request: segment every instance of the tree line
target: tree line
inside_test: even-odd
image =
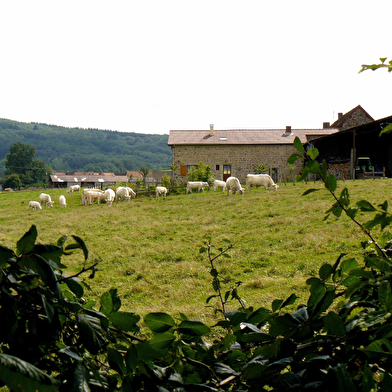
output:
[[[168,169],[171,162],[171,151],[168,145],[168,135],[129,133],[106,130],[74,128],[70,128],[38,123],[24,123],[0,118],[0,174],[5,173],[5,158],[11,146],[19,142],[35,147],[35,158],[40,160],[56,171],[66,171],[123,172],[129,170],[137,170],[142,166],[157,170]]]

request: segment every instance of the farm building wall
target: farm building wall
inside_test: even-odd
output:
[[[276,181],[284,181],[287,177],[296,175],[303,166],[303,160],[297,160],[295,169],[291,172],[287,160],[290,155],[297,152],[294,147],[290,144],[275,145],[271,144],[259,145],[231,145],[176,145],[172,150],[173,163],[179,165],[174,174],[175,181],[186,181],[186,173],[185,166],[196,165],[201,161],[212,168],[214,178],[221,180],[223,179],[223,174],[224,166],[231,165],[231,175],[239,178],[240,182],[245,182],[246,175],[254,172],[253,166],[261,164],[268,166]]]

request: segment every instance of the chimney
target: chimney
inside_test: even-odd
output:
[[[210,134],[212,137],[214,129],[214,124],[210,124]]]
[[[343,113],[338,113],[338,119],[341,119],[343,117]]]
[[[330,122],[323,122],[323,129],[329,128],[330,126]]]
[[[286,126],[286,129],[284,135],[287,136],[291,134],[292,133],[291,128],[291,126]]]

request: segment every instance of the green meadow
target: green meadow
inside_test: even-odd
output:
[[[332,263],[343,253],[350,257],[361,256],[360,242],[367,239],[360,229],[346,216],[324,220],[325,213],[335,201],[319,182],[281,184],[277,192],[266,193],[263,188],[254,189],[242,196],[210,190],[201,193],[170,195],[165,198],[139,197],[128,202],[115,203],[110,207],[103,203],[86,206],[82,205],[79,193],[67,194],[66,190],[46,189],[55,202],[54,208],[45,208],[41,211],[30,211],[27,204],[31,200],[39,200],[40,190],[0,193],[0,244],[15,249],[17,240],[34,224],[38,231],[38,243],[54,243],[63,235],[69,235],[68,243],[72,242],[72,234],[81,237],[85,242],[89,251],[89,263],[100,262],[94,278],[89,280],[89,272],[80,277],[85,283],[85,297],[98,299],[103,292],[116,287],[122,300],[122,309],[135,312],[142,316],[150,312],[163,311],[175,316],[181,313],[211,325],[216,321],[213,308],[220,305],[212,301],[207,306],[206,299],[214,293],[211,285],[210,264],[206,254],[199,251],[208,237],[216,249],[227,245],[226,238],[235,246],[228,252],[231,258],[220,257],[214,262],[221,278],[234,279],[243,282],[237,293],[252,307],[269,306],[275,298],[284,299],[294,291],[300,298],[299,303],[306,298],[306,279],[317,274],[322,263]],[[364,198],[376,205],[390,199],[392,179],[338,182],[338,193],[347,186],[353,203]],[[83,254],[78,250],[63,259],[69,275],[76,273],[84,266]],[[58,198],[61,193],[66,196],[68,208],[60,208]],[[316,188],[321,191],[302,196],[308,188]],[[239,307],[237,303],[229,301],[228,310]],[[357,215],[363,223],[371,216]],[[227,282],[225,288],[230,288],[233,283]]]

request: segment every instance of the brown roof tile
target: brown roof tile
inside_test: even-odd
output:
[[[324,128],[322,129],[291,129],[291,133],[287,134],[285,129],[249,129],[227,130],[214,130],[211,136],[209,130],[171,130],[169,134],[168,145],[207,144],[217,144],[221,145],[228,144],[292,144],[297,135],[303,143],[315,137],[329,135],[338,131],[338,129],[332,128]]]

